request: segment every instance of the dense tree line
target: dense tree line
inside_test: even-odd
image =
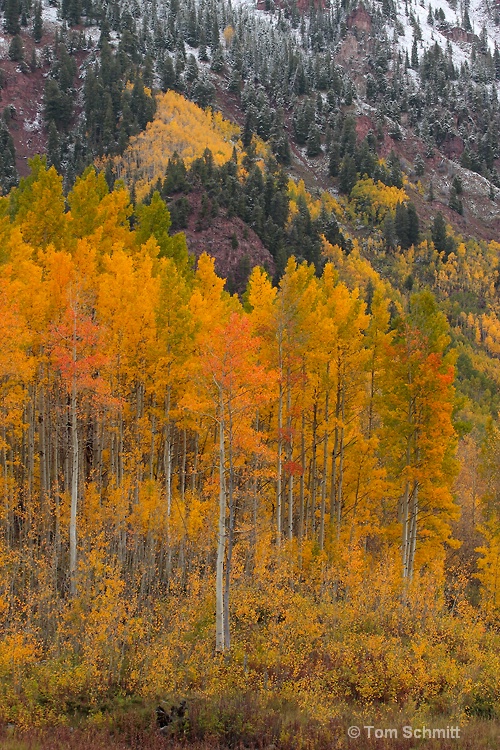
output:
[[[289,179],[284,169],[272,158],[263,170],[251,153],[244,156],[244,164],[248,171],[242,180],[238,175],[238,166],[236,158],[219,167],[215,165],[211,154],[208,150],[187,169],[181,159],[174,155],[169,161],[164,180],[157,185],[162,196],[168,203],[174,229],[181,230],[186,227],[190,209],[187,197],[192,190],[202,193],[202,205],[198,220],[200,227],[208,225],[221,208],[227,217],[238,216],[255,231],[275,260],[277,279],[283,273],[288,257],[292,255],[313,264],[318,273],[324,261],[321,256],[321,235],[325,236],[331,243],[348,247],[348,243],[343,236],[334,213],[323,212],[313,221],[306,199],[299,197],[298,211],[289,222]]]
[[[388,2],[367,5],[373,29],[364,40],[366,90],[356,90],[345,64],[340,64],[334,51],[348,33],[346,19],[355,6],[349,2],[326,9],[311,8],[299,14],[295,2],[281,8],[270,5],[266,16],[255,14],[252,8],[205,1],[199,4],[186,0],[150,4],[65,0],[59,9],[69,28],[63,27],[53,51],[54,62],[48,79],[45,101],[47,129],[53,120],[59,133],[59,150],[52,160],[68,167],[71,179],[98,154],[122,152],[129,138],[150,120],[155,106],[142,88],[180,91],[202,106],[213,105],[217,88],[225,88],[237,98],[243,118],[245,146],[253,133],[270,143],[278,163],[289,165],[291,139],[312,158],[327,152],[332,176],[338,171],[339,136],[349,107],[358,94],[376,109],[377,132],[369,150],[376,154],[379,138],[387,128],[394,139],[400,138],[402,116],[423,140],[429,156],[456,135],[465,145],[461,163],[498,184],[495,162],[499,155],[495,134],[500,124],[495,82],[500,77],[500,52],[489,49],[483,32],[473,43],[470,60],[458,67],[453,62],[450,44],[444,50],[436,43],[421,55],[416,48],[411,60],[394,51],[387,30],[387,19],[394,23],[394,10]],[[86,64],[83,123],[74,121],[74,76],[66,75],[73,64],[60,48],[59,40],[72,57],[71,28],[77,24],[98,24],[102,34],[97,52]],[[36,38],[40,38],[40,5],[4,0],[4,23],[16,35],[21,18],[25,16]],[[410,19],[418,39],[418,25],[410,11]],[[453,207],[460,212],[460,203],[452,196]],[[117,33],[118,39],[110,44],[110,32]],[[342,187],[350,187],[348,173]],[[439,14],[432,21],[443,24]],[[414,68],[418,81],[410,74]]]
[[[277,288],[260,268],[252,272],[243,304],[225,292],[209,257],[203,254],[193,272],[182,236],[169,237],[170,215],[159,195],[133,209],[123,187],[109,193],[104,176],[89,169],[69,193],[66,211],[61,178],[37,159],[28,178],[0,204],[4,217],[1,254],[4,354],[2,358],[0,541],[7,554],[20,554],[27,566],[32,552],[41,563],[47,554],[54,561],[53,595],[75,597],[85,585],[81,566],[93,547],[93,532],[109,522],[105,546],[133,588],[141,574],[141,599],[155,596],[189,565],[199,565],[207,545],[197,546],[183,522],[200,514],[218,540],[205,563],[217,568],[217,650],[229,649],[230,580],[233,554],[254,555],[261,538],[280,547],[288,540],[292,556],[310,542],[342,569],[344,554],[356,547],[370,557],[388,543],[401,558],[401,580],[410,582],[422,565],[444,564],[444,548],[456,511],[451,491],[454,451],[452,361],[445,351],[449,341],[447,322],[429,291],[412,296],[408,309],[391,316],[385,285],[373,275],[368,308],[364,290],[347,287],[330,261],[318,275],[313,265],[290,257]],[[189,175],[174,162],[165,181],[172,193],[187,181],[217,182],[207,157],[194,163]],[[239,545],[236,530],[249,524],[252,534]],[[220,515],[218,530],[211,528],[216,497]],[[252,194],[257,176],[250,174],[245,189]],[[11,602],[1,617],[16,618]],[[280,201],[279,189],[267,193]]]

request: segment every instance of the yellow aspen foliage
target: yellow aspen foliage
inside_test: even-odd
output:
[[[406,710],[474,713],[475,707],[498,710],[497,635],[483,625],[498,620],[500,440],[485,415],[496,401],[500,353],[497,294],[486,269],[498,263],[496,243],[457,242],[456,252],[438,254],[429,240],[392,259],[395,287],[378,273],[389,257],[376,236],[352,241],[349,251],[324,242],[323,265],[288,259],[278,284],[261,268],[254,268],[244,297],[230,296],[207,253],[194,265],[186,258],[184,236],[170,237],[170,217],[159,194],[133,210],[123,185],[110,192],[102,175],[89,168],[70,191],[66,211],[59,178],[41,163],[0,208],[0,718],[18,726],[88,720],[98,726],[114,724],[116,708],[140,697],[146,716],[154,700],[199,701],[189,720],[202,716],[211,737],[243,717],[253,745],[252,727],[260,721],[267,739],[269,705],[280,723],[278,744],[289,747],[306,723],[326,732],[347,708],[399,703]],[[169,93],[170,118],[162,124],[167,156],[179,120],[191,159],[215,137],[231,152],[236,129]],[[465,383],[472,392],[491,389],[479,426],[486,435],[480,461],[475,432],[462,445],[462,461],[481,464],[454,485],[456,448],[453,338],[459,341],[459,387]],[[461,554],[477,555],[482,602],[469,604],[445,564],[456,544],[458,504],[476,516]],[[312,198],[301,183],[288,185],[291,206],[320,219],[339,210],[331,197]],[[359,200],[369,198],[368,221],[404,197],[368,183],[359,186]],[[429,291],[410,294],[410,274],[418,287],[420,269],[443,297],[454,331]],[[143,160],[144,193],[152,143],[142,134],[127,158]]]
[[[102,219],[101,214],[101,203],[109,191],[103,172],[97,173],[93,167],[89,167],[82,175],[76,179],[73,189],[68,193],[68,202],[71,212],[71,231],[74,237],[87,237],[95,232],[96,228],[100,225]]]
[[[478,561],[478,570],[477,577],[481,583],[483,591],[483,600],[486,611],[491,614],[497,614],[500,608],[500,521],[497,516],[480,525],[479,529],[483,535],[485,543],[475,550],[481,555]]]
[[[235,33],[234,27],[230,25],[226,26],[223,32],[224,39],[225,41],[226,47],[230,47]]]
[[[231,158],[234,144],[239,137],[239,128],[222,118],[221,113],[214,113],[210,110],[204,110],[174,91],[169,91],[157,97],[157,107],[154,120],[148,124],[144,132],[132,138],[124,154],[116,162],[117,175],[128,183],[133,175],[137,198],[141,200],[147,193],[150,185],[163,177],[169,158],[176,154],[188,165],[195,159],[201,157],[205,149],[210,149],[215,163],[220,166]]]
[[[59,250],[68,239],[68,220],[65,213],[64,198],[62,187],[62,177],[58,175],[54,167],[47,168],[45,162],[38,156],[30,160],[31,172],[30,176],[22,179],[19,186],[14,192],[14,202],[16,217],[16,223],[20,228],[25,241],[37,248],[44,248],[50,244],[54,244]]]
[[[307,189],[302,179],[297,182],[293,179],[289,179],[288,184],[288,193],[290,201],[290,205],[289,224],[298,212],[298,208],[297,203],[300,197],[304,200],[309,210],[311,218],[314,221],[318,219],[323,211],[329,215],[333,213],[338,218],[342,217],[343,211],[336,199],[328,192],[324,191],[319,199],[314,199]]]
[[[364,177],[357,181],[352,190],[350,196],[351,205],[356,215],[360,216],[368,222],[377,223],[383,220],[387,213],[395,211],[397,204],[406,202],[409,198],[404,190],[396,187],[390,187],[379,181],[376,182],[371,178]]]

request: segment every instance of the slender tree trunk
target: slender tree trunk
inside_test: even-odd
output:
[[[317,448],[317,402],[315,401],[313,409],[312,449],[310,476],[310,493],[309,491],[310,499],[311,531],[313,540],[316,532],[316,470]]]
[[[299,555],[300,553],[300,546],[304,538],[305,528],[305,484],[306,462],[305,431],[305,411],[302,412],[301,429],[301,473],[299,483],[299,526],[298,530],[299,548]]]
[[[171,389],[169,385],[165,400],[165,412],[166,416],[165,433],[164,456],[165,487],[167,506],[167,579],[170,582],[171,570],[172,552],[170,523],[172,502],[172,453],[171,438],[170,409]]]
[[[327,482],[328,454],[328,443],[329,431],[328,427],[329,413],[329,397],[328,382],[325,398],[325,424],[323,452],[323,468],[321,484],[321,495],[320,518],[320,528],[319,541],[320,549],[324,550],[325,532],[326,495]],[[327,379],[329,372],[329,365],[327,365]]]
[[[45,501],[45,497],[47,492],[47,487],[46,452],[46,428],[45,424],[47,411],[46,406],[46,390],[43,386],[40,390],[40,409],[38,429],[39,437],[39,452],[40,474],[40,497],[42,504],[42,508]]]
[[[54,537],[53,550],[53,578],[55,591],[58,591],[58,570],[61,544],[60,539],[60,499],[59,476],[59,447],[57,443],[57,430],[55,430],[56,434],[56,442],[54,454],[54,485],[55,511]]]
[[[341,394],[340,390],[341,386],[340,379],[340,373],[338,370],[338,378],[336,395],[335,412],[334,448],[333,446],[331,469],[330,492],[330,525],[333,538],[333,531],[336,520],[336,504],[337,482],[337,461],[339,446],[340,420],[341,398]]]
[[[185,498],[186,480],[187,449],[187,432],[185,427],[183,430],[182,454],[181,465],[181,499],[183,503]]]
[[[405,487],[401,503],[402,542],[402,570],[404,579],[408,578],[409,545],[410,543],[410,534],[409,530],[410,520],[410,499],[411,493],[409,480],[407,479],[405,483]],[[406,468],[410,467],[411,453],[411,438],[408,438],[406,452]]]
[[[224,622],[224,562],[226,543],[226,497],[225,474],[225,411],[222,386],[220,386],[219,447],[219,514],[218,535],[216,569],[216,652],[221,652],[225,651]]]
[[[233,455],[233,431],[231,401],[229,399],[228,410],[228,430],[229,434],[228,447],[228,489],[227,496],[229,507],[229,525],[227,539],[227,550],[225,570],[224,611],[224,650],[229,651],[231,646],[230,631],[230,619],[229,615],[230,595],[231,568],[234,539],[234,534],[236,510],[234,499],[234,478]]]
[[[411,535],[412,515],[411,502],[413,505],[413,492],[411,488],[409,479],[407,477],[402,502],[402,570],[404,579],[410,578],[410,568],[411,548],[412,540]],[[407,439],[406,450],[406,468],[410,467],[412,460],[412,444],[415,439],[415,434],[411,433]],[[414,420],[414,403],[410,397],[408,408],[408,423],[413,426]],[[409,376],[409,384],[411,385],[412,379],[410,371]]]
[[[194,493],[197,487],[198,460],[199,458],[199,435],[196,431],[194,441],[194,445],[193,466],[191,474],[191,491]]]
[[[339,445],[339,460],[338,475],[337,498],[337,539],[340,539],[340,532],[342,517],[343,491],[343,475],[344,453],[344,428],[345,406],[345,386],[342,384],[341,399],[341,421]]]
[[[150,480],[153,480],[154,476],[154,463],[155,453],[156,431],[156,396],[153,396],[152,410],[151,421],[151,442],[150,453],[149,470]]]
[[[290,372],[290,368],[288,368],[287,373],[287,429],[288,451],[289,474],[288,487],[288,525],[287,532],[288,540],[291,541],[293,537],[293,520],[294,498],[293,492],[294,486],[294,477],[292,469],[293,453],[292,417],[291,410],[291,393]]]
[[[277,544],[279,547],[281,543],[282,525],[282,443],[283,421],[283,389],[281,373],[280,371],[279,395],[278,402],[278,428],[277,451],[277,476],[276,499],[277,506],[276,510],[277,516]]]
[[[419,506],[419,486],[418,482],[415,482],[413,488],[412,496],[411,517],[409,547],[408,572],[408,577],[410,581],[413,579],[417,536],[417,529]]]
[[[72,456],[71,493],[70,522],[70,595],[76,596],[77,550],[77,516],[78,494],[79,462],[79,448],[78,433],[77,410],[76,378],[74,375],[71,399],[71,422]]]

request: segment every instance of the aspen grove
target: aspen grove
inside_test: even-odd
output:
[[[320,690],[304,666],[308,658],[332,702],[348,696],[382,700],[436,697],[439,679],[455,697],[464,674],[452,671],[443,651],[439,660],[442,677],[414,668],[405,678],[405,660],[425,660],[424,651],[412,646],[402,659],[396,639],[441,610],[445,558],[458,512],[451,490],[457,471],[457,437],[452,423],[454,364],[446,319],[428,290],[400,298],[374,273],[368,279],[354,253],[341,263],[339,249],[324,243],[325,263],[320,276],[311,265],[290,259],[277,287],[260,267],[253,268],[244,296],[228,295],[209,255],[191,261],[183,235],[169,235],[169,212],[158,194],[134,209],[120,183],[110,193],[102,173],[89,168],[64,198],[60,175],[36,158],[30,176],[0,202],[0,632],[0,711],[4,719],[50,721],[73,709],[102,713],[104,696],[138,694],[146,697],[192,690],[225,689],[244,684],[279,685],[286,695],[293,687],[297,700]],[[384,645],[372,634],[366,648],[378,665],[380,680],[364,684],[350,635],[369,613],[384,620]],[[480,637],[470,616],[464,640]],[[346,634],[342,649],[331,640],[337,631]],[[216,661],[220,651],[231,661]]]

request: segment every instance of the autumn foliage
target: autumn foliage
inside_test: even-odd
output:
[[[116,168],[118,177],[128,182],[136,182],[136,196],[142,199],[147,193],[150,185],[163,177],[169,158],[176,154],[188,165],[195,159],[201,157],[207,147],[211,151],[215,164],[220,165],[228,161],[232,155],[233,148],[239,137],[239,127],[224,119],[220,113],[202,109],[181,95],[169,89],[165,94],[158,95],[155,119],[147,125],[146,130],[133,138],[122,157],[117,159]]]
[[[455,429],[452,424],[454,363],[446,320],[428,290],[401,299],[357,255],[326,245],[323,274],[291,257],[277,288],[262,269],[254,268],[243,300],[228,294],[205,253],[193,271],[182,235],[169,236],[169,213],[159,197],[134,211],[123,187],[109,193],[103,176],[87,170],[64,201],[60,177],[38,159],[29,178],[0,203],[0,719],[21,724],[66,723],[77,713],[104,727],[116,701],[190,695],[198,700],[200,736],[222,733],[220,694],[230,702],[243,692],[263,707],[277,700],[325,727],[348,703],[418,706],[463,717],[497,711],[499,682],[498,641],[462,595],[450,609],[445,593],[445,563],[458,513],[451,487],[457,473]],[[499,603],[492,586],[496,540],[485,555],[482,572],[491,612]],[[280,722],[282,746],[300,746],[300,726]],[[486,532],[496,539],[498,521],[492,510]]]

